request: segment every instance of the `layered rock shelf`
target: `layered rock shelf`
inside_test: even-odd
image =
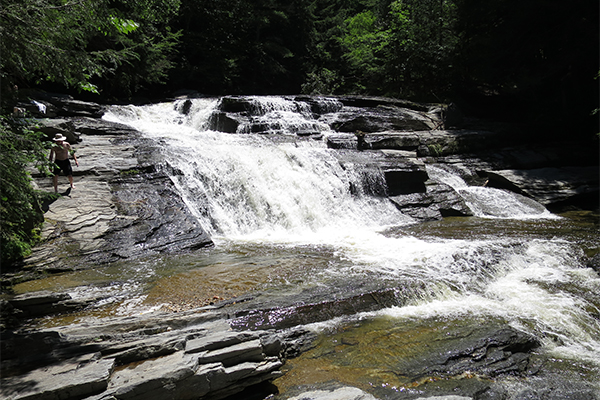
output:
[[[310,338],[310,334],[302,329],[284,332],[264,331],[232,331],[219,312],[203,309],[186,313],[120,318],[114,318],[105,323],[73,325],[55,329],[42,330],[32,334],[4,334],[2,340],[2,397],[8,399],[87,399],[91,400],[138,399],[220,399],[242,391],[247,387],[271,380],[281,375],[280,369],[288,354],[297,354]]]
[[[85,399],[92,400],[161,399],[221,399],[234,395],[238,398],[251,398],[258,393],[269,394],[268,382],[282,375],[281,368],[287,360],[309,350],[313,345],[315,335],[300,325],[341,315],[376,309],[391,305],[397,301],[393,293],[373,293],[345,300],[234,313],[226,307],[206,307],[176,314],[154,313],[131,317],[119,317],[21,333],[4,332],[2,338],[2,397],[9,399]],[[398,368],[398,373],[413,381],[455,379],[465,374],[474,374],[489,378],[508,375],[525,377],[537,372],[532,352],[540,345],[534,337],[507,326],[492,324],[485,327],[473,327],[446,337],[435,344],[417,344],[421,349],[420,356],[406,359]],[[365,394],[355,388],[335,387],[302,394],[317,399],[327,399],[332,393]],[[466,387],[462,393],[480,392],[493,389],[493,382],[481,382],[475,387]]]

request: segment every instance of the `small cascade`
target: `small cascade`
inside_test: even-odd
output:
[[[518,194],[500,189],[484,187],[468,186],[464,180],[457,175],[438,167],[428,165],[427,170],[430,178],[436,181],[447,184],[457,191],[463,198],[468,206],[473,212],[475,216],[490,218],[505,218],[516,219],[539,218],[558,218],[552,214],[542,205],[534,200]]]
[[[314,135],[318,136],[330,131],[329,125],[319,119],[319,115],[335,112],[342,108],[341,103],[334,99],[318,98],[307,98],[303,100],[276,96],[250,96],[242,98],[225,97],[221,99],[217,107],[218,111],[213,115],[212,125],[213,129],[233,133],[251,134],[249,133],[307,136]]]

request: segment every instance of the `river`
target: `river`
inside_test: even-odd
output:
[[[382,176],[370,174],[367,180],[359,165],[342,165],[324,141],[296,137],[293,127],[318,124],[324,136],[333,133],[325,120],[313,121],[308,111],[292,107],[284,98],[274,97],[255,98],[263,120],[276,126],[278,135],[230,134],[209,130],[207,125],[218,99],[194,99],[187,114],[182,113],[183,102],[114,107],[104,118],[134,126],[159,145],[165,162],[176,172],[171,177],[186,203],[212,237],[216,247],[184,255],[164,257],[156,256],[91,271],[80,271],[23,284],[15,290],[65,287],[76,297],[95,291],[105,293],[105,303],[88,312],[44,321],[51,326],[109,315],[124,315],[163,309],[176,311],[254,292],[266,305],[285,305],[339,298],[375,290],[394,289],[399,304],[373,312],[342,316],[308,326],[319,334],[318,347],[287,364],[288,374],[274,382],[282,391],[295,386],[337,380],[383,397],[407,388],[410,383],[392,371],[417,349],[457,329],[497,321],[540,338],[542,346],[535,351],[549,369],[572,379],[596,386],[600,371],[600,277],[585,265],[586,253],[599,247],[598,226],[585,213],[551,214],[539,204],[498,189],[468,186],[461,178],[438,165],[427,165],[429,177],[449,184],[462,195],[476,216],[420,223],[403,214],[385,197],[372,196],[373,186],[384,185]],[[517,387],[525,384],[516,380],[505,384]]]

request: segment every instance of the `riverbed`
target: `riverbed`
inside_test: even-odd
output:
[[[210,306],[233,310],[270,309],[332,302],[375,292],[392,293],[393,304],[382,304],[375,310],[340,314],[305,325],[317,334],[314,348],[287,362],[285,376],[274,381],[283,399],[303,386],[313,388],[334,383],[355,386],[380,398],[415,398],[423,387],[439,386],[441,393],[452,392],[452,385],[473,387],[492,378],[468,373],[445,379],[426,374],[417,380],[409,371],[424,354],[438,351],[435,345],[487,326],[508,326],[537,338],[541,345],[533,353],[529,379],[506,377],[497,379],[504,391],[520,393],[529,387],[539,390],[556,377],[577,387],[597,387],[600,375],[600,276],[586,264],[600,246],[598,215],[591,212],[552,214],[536,203],[503,190],[471,186],[442,165],[427,165],[429,177],[454,187],[474,210],[474,216],[452,217],[423,223],[406,215],[370,186],[383,184],[375,175],[365,182],[363,169],[342,164],[322,140],[274,140],[268,135],[233,135],[207,129],[207,122],[216,101],[203,98],[192,103],[192,112],[185,117],[178,110],[181,105],[168,103],[142,107],[115,107],[106,118],[133,126],[159,145],[165,161],[174,172],[171,178],[190,210],[209,232],[215,246],[179,255],[154,255],[50,276],[14,286],[16,294],[42,290],[67,292],[75,299],[94,299],[94,304],[83,311],[29,321],[29,327],[52,327],[109,317],[165,311],[175,313]],[[262,118],[304,125],[305,114],[290,111],[276,99],[268,99],[270,110]],[[330,132],[323,122],[323,134]]]

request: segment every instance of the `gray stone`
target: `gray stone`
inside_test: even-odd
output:
[[[210,118],[209,124],[211,129],[222,132],[231,133],[236,133],[240,123],[236,118],[230,116],[224,112],[218,112],[213,114]]]
[[[187,353],[196,353],[202,351],[207,351],[219,349],[229,346],[235,345],[244,342],[258,339],[258,335],[253,332],[226,332],[217,334],[190,340],[186,342],[185,351]]]
[[[448,335],[447,339],[437,343],[429,349],[430,353],[419,355],[419,359],[409,360],[403,360],[404,364],[398,372],[411,377],[416,380],[423,377],[438,376],[457,376],[465,372],[477,373],[483,376],[493,377],[505,374],[518,375],[527,375],[530,352],[540,346],[540,341],[528,334],[509,327],[482,326],[478,328],[473,327],[471,331],[455,335]]]
[[[120,364],[127,364],[148,359],[169,355],[179,350],[182,350],[185,344],[185,339],[179,335],[175,337],[171,335],[159,336],[161,335],[154,335],[151,337],[132,342],[118,342],[113,346],[109,346],[101,352],[105,356],[113,358]]]
[[[211,385],[211,393],[205,397],[211,400],[221,399],[238,393],[248,387],[258,384],[262,382],[280,377],[283,374],[278,370],[283,364],[277,358],[266,360],[260,363],[245,363],[226,368],[214,369],[208,378]]]
[[[110,135],[114,136],[127,135],[134,135],[138,132],[133,128],[127,125],[95,118],[85,117],[80,117],[78,118],[73,118],[72,121],[75,129],[82,134],[89,135]]]
[[[544,168],[528,170],[512,170],[486,171],[489,178],[489,186],[507,189],[534,199],[544,205],[549,206],[564,203],[576,203],[580,201],[590,201],[597,206],[599,189],[599,167],[564,167],[562,168]]]
[[[410,150],[416,150],[421,144],[420,135],[414,132],[383,132],[379,133],[374,133],[365,136],[365,140],[371,149]]]
[[[97,299],[74,300],[68,293],[55,293],[47,291],[41,291],[39,292],[32,292],[12,297],[9,301],[12,306],[23,313],[20,317],[32,317],[72,311],[83,308]]]
[[[361,312],[377,310],[399,304],[396,291],[392,289],[370,292],[336,300],[330,300],[286,307],[278,307],[237,312],[231,322],[232,327],[239,329],[283,329],[331,319],[343,315],[351,315]]]
[[[339,132],[355,132],[359,131],[367,133],[379,132],[395,130],[398,131],[427,131],[434,128],[435,124],[426,116],[422,113],[408,109],[392,106],[380,107],[370,109],[346,107],[336,114],[335,118],[331,123],[332,128]]]
[[[75,146],[80,167],[73,165],[73,174],[76,188],[61,192],[67,181],[65,177],[59,176],[59,192],[62,196],[47,206],[42,234],[43,242],[33,249],[31,256],[25,260],[26,266],[36,266],[28,270],[30,275],[42,272],[57,272],[81,268],[95,262],[108,262],[127,257],[135,257],[148,252],[181,252],[211,245],[211,240],[188,209],[164,171],[156,169],[151,163],[162,161],[153,157],[152,142],[141,140],[134,130],[127,128],[125,136],[84,134],[82,142]],[[36,187],[41,190],[53,191],[52,179],[34,174]],[[79,125],[97,121],[89,118],[74,119]],[[122,129],[105,122],[98,122],[96,126],[106,126],[110,129]]]
[[[414,400],[471,400],[474,398],[470,397],[462,396],[449,395],[447,396],[438,396],[424,397],[420,397]]]
[[[75,125],[71,120],[65,119],[40,119],[36,121],[36,125],[31,128],[39,131],[44,133],[49,140],[53,139],[57,133],[64,135],[69,143],[74,144],[80,142],[80,135],[76,132]]]
[[[455,154],[460,154],[478,152],[497,146],[500,142],[500,136],[494,132],[479,130],[419,130],[413,129],[402,131],[383,123],[380,128],[372,128],[373,132],[367,131],[364,135],[364,143],[363,150],[405,150],[416,151],[419,157],[426,157],[430,156],[439,157]],[[349,135],[333,135],[328,138],[327,146],[331,148],[358,149],[356,138]]]
[[[288,398],[288,400],[376,400],[377,398],[357,388],[351,387],[342,387],[332,390],[317,390],[307,391],[295,396]]]
[[[438,183],[429,180],[425,185],[426,189],[423,193],[416,193],[402,194],[391,196],[390,200],[405,214],[420,221],[426,221],[437,220],[451,216],[470,216],[474,214],[467,205],[464,200],[454,189],[447,185]]]
[[[37,292],[30,292],[15,296],[10,300],[11,303],[14,307],[22,309],[28,307],[41,304],[54,303],[65,300],[71,299],[71,295],[64,293],[56,293],[48,291],[41,291]]]
[[[115,372],[111,378],[107,391],[117,398],[125,400],[132,399],[160,399],[175,398],[177,387],[182,385],[184,381],[194,376],[198,367],[197,357],[178,352],[172,355],[142,362],[131,367],[122,368]],[[209,392],[209,388],[205,386],[205,393]],[[200,386],[195,381],[197,389]],[[202,396],[200,392],[196,398]]]
[[[198,359],[201,364],[205,364],[219,362],[226,366],[230,366],[242,362],[262,362],[265,358],[261,343],[259,339],[255,339],[247,342],[240,343],[214,350],[206,351],[199,353]]]
[[[261,337],[261,342],[265,356],[274,356],[278,357],[281,356],[282,351],[284,348],[284,341],[279,335],[275,334],[266,335]]]
[[[420,135],[420,145],[418,149],[418,155],[421,157],[433,156],[437,157],[455,154],[464,154],[480,152],[497,146],[501,144],[501,136],[494,132],[479,130],[434,130]]]
[[[114,367],[114,360],[108,359],[94,361],[75,359],[53,365],[18,376],[3,377],[1,392],[5,398],[15,400],[33,400],[37,399],[50,400],[76,399],[96,394],[105,390],[108,385],[108,380]]]
[[[593,257],[589,259],[587,265],[588,267],[593,269],[600,274],[600,253],[598,253],[593,256]]]

